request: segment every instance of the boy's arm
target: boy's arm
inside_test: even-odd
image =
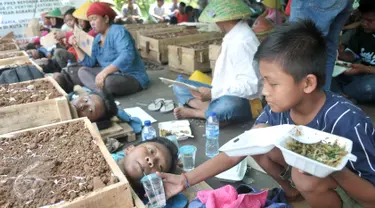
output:
[[[350,196],[356,201],[360,204],[365,207],[374,207],[375,201],[375,187],[371,183],[366,180],[359,177],[351,171],[346,168],[341,171],[333,173],[332,176],[337,182],[347,193]]]

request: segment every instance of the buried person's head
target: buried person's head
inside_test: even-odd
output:
[[[115,102],[112,96],[107,93],[101,91],[97,91],[86,95],[82,95],[72,101],[73,106],[76,108],[79,117],[87,117],[90,121],[95,122],[110,120],[114,116],[117,114],[117,107]]]
[[[310,94],[320,89],[325,85],[326,44],[325,40],[321,32],[311,20],[304,20],[302,21],[285,24],[276,28],[274,32],[269,35],[260,45],[255,55],[255,60],[259,63],[261,76],[264,78],[263,94],[273,112],[283,112],[303,103],[304,99]]]
[[[123,160],[120,160],[120,167],[124,173],[129,179],[133,186],[140,187],[140,179],[145,175],[157,172],[173,172],[177,166],[178,154],[178,150],[174,143],[167,139],[162,137],[158,137],[151,140],[146,141],[138,144],[136,146],[132,145],[126,148],[125,151],[126,155]]]

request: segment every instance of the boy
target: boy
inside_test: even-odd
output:
[[[117,162],[122,172],[126,175],[132,186],[136,190],[142,189],[142,184],[141,186],[140,179],[145,175],[153,173],[157,171],[172,172],[176,169],[177,165],[178,155],[178,149],[169,139],[158,137],[151,140],[141,142],[136,145],[131,145],[122,151],[118,153],[111,155]]]
[[[325,81],[326,43],[322,34],[311,20],[286,24],[281,26],[268,36],[260,46],[255,56],[260,65],[260,72],[264,80],[263,93],[268,104],[255,123],[254,128],[261,128],[274,125],[289,124],[304,125],[309,127],[345,137],[353,141],[352,153],[358,157],[357,162],[349,162],[342,171],[336,172],[325,178],[319,178],[306,174],[294,168],[288,168],[279,150],[275,148],[267,154],[254,156],[259,165],[281,185],[290,201],[303,197],[311,207],[325,207],[329,208],[350,207],[372,207],[375,203],[375,147],[374,134],[375,130],[370,119],[358,108],[344,98],[327,91],[322,91]],[[160,175],[164,178],[167,196],[180,192],[187,187],[195,184],[230,168],[240,162],[245,157],[228,157],[224,152],[182,176],[178,176],[164,173]],[[281,174],[285,168],[291,172],[291,178],[286,174]]]
[[[345,51],[344,47],[340,47],[339,54],[339,59],[348,62],[354,62],[361,61],[358,63],[351,64],[351,70],[346,71],[340,76],[334,79],[338,85],[336,91],[342,93],[351,98],[359,102],[371,102],[375,101],[375,1],[371,0],[361,0],[360,2],[359,11],[362,17],[361,23],[361,27],[356,30],[354,35],[352,36]]]
[[[175,16],[177,19],[177,23],[188,22],[189,18],[188,14],[185,13],[186,4],[184,2],[180,2],[179,5],[178,10],[175,11]]]

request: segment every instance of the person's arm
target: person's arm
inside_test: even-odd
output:
[[[141,19],[141,11],[138,5],[136,5],[136,13],[137,14],[133,15],[133,18],[137,19]]]
[[[151,6],[149,10],[149,15],[159,20],[163,20],[163,18],[155,14],[155,9],[156,5],[155,4],[151,5]]]
[[[125,73],[130,70],[132,69],[132,64],[135,58],[135,53],[133,41],[132,42],[130,33],[123,28],[122,27],[117,31],[115,32],[113,37],[115,42],[115,49],[118,54],[117,58],[113,61],[112,65],[122,72]]]
[[[375,185],[375,146],[373,140],[373,136],[374,128],[370,119],[365,119],[359,120],[357,116],[347,121],[343,118],[341,122],[347,122],[348,124],[341,125],[348,128],[336,128],[337,129],[334,133],[340,136],[344,136],[353,142],[352,152],[351,153],[357,156],[357,162],[348,162],[352,164],[346,166],[353,169],[353,172],[346,168],[342,171],[336,172],[331,175],[350,197],[366,207],[373,207],[375,203]],[[339,127],[340,123],[336,124]]]
[[[344,47],[340,46],[339,50],[339,54],[338,58],[341,60],[349,62],[353,62],[357,59],[356,54],[358,54],[360,51],[360,30],[357,30],[355,34],[356,35],[353,35],[349,41],[348,45],[346,49]]]
[[[344,26],[343,30],[347,30],[356,29],[361,25],[360,21],[356,22],[355,22],[348,25]]]
[[[374,185],[367,181],[359,177],[351,171],[346,168],[341,171],[332,174],[332,176],[342,188],[346,191],[348,195],[356,201],[363,206],[367,208],[370,208],[374,207],[375,201],[375,189]]]
[[[232,67],[225,70],[230,70],[233,75],[233,80],[228,80],[226,89],[227,89],[226,94],[250,99],[256,99],[259,94],[260,89],[259,85],[262,79],[258,70],[254,68],[253,63],[253,56],[257,49],[257,43],[254,42],[252,45],[246,44],[239,44],[235,47],[231,48],[229,52],[231,55],[230,60]],[[215,88],[213,88],[211,93],[215,94]]]
[[[200,165],[191,171],[186,173],[186,178],[182,175],[177,175],[165,173],[157,173],[163,180],[167,199],[183,191],[187,188],[187,181],[191,187],[192,186],[201,182],[233,167],[246,158],[246,156],[236,157],[230,157],[224,153],[220,153],[220,154]],[[266,106],[261,115],[257,119],[252,129],[259,128],[264,128],[272,125],[272,121],[270,117],[270,110],[269,106]]]

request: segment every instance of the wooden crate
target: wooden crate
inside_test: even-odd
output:
[[[1,59],[0,57],[0,66],[8,65],[21,62],[25,62],[29,61],[29,57],[27,53],[24,51],[13,51],[15,52],[10,52],[6,54],[19,54],[18,56],[10,57],[11,58],[7,58]],[[4,55],[4,53],[2,54],[0,54],[0,56]]]
[[[63,95],[57,98],[35,102],[17,105],[8,106],[4,107],[0,107],[0,134],[3,134],[15,131],[44,125],[72,119],[72,114],[74,115],[73,109],[71,107],[68,97],[66,93],[52,77],[48,77],[36,80],[47,80],[52,83],[57,90]],[[23,82],[22,83],[34,82],[35,80]]]
[[[114,139],[126,137],[127,141],[128,142],[132,142],[136,140],[136,136],[133,129],[130,125],[126,123],[122,123],[114,121],[112,121],[112,126],[106,129],[100,130],[100,133],[103,139],[108,138],[114,138]]]
[[[159,23],[157,24],[125,24],[125,27],[129,32],[132,36],[135,41],[136,45],[138,42],[137,31],[146,29],[147,30],[151,30],[157,28],[163,28],[168,27],[168,24],[166,23]]]
[[[181,29],[184,29],[188,27],[186,26],[171,25],[167,25],[165,26],[153,28],[143,28],[139,29],[134,32],[132,32],[136,34],[132,37],[136,36],[134,37],[136,43],[137,49],[140,49],[140,45],[139,43],[140,37],[141,35],[145,35],[157,33],[164,32],[162,33],[181,31]]]
[[[168,63],[168,45],[184,44],[198,41],[203,40],[210,38],[221,38],[223,33],[211,32],[207,32],[203,33],[199,32],[195,29],[189,29],[189,31],[196,33],[182,36],[178,36],[170,38],[158,39],[153,38],[148,35],[141,35],[139,39],[141,56],[148,59],[153,60],[159,63],[165,64]],[[180,30],[175,32],[180,32],[187,31],[187,29],[178,29]],[[155,33],[152,35],[166,34],[162,32],[160,33]]]
[[[19,46],[14,42],[10,43],[6,43],[0,44],[0,48],[5,45],[11,45],[15,47],[15,49],[5,50],[0,51],[0,54],[9,53],[9,52],[18,51],[20,50]]]
[[[216,61],[218,58],[221,51],[221,45],[213,44],[209,46],[209,54],[210,66],[212,70],[212,74],[214,72]]]
[[[0,137],[7,137],[21,133],[39,130],[44,128],[55,127],[62,124],[80,121],[84,121],[86,126],[90,132],[95,142],[98,146],[104,158],[108,164],[112,172],[119,180],[119,182],[94,191],[82,197],[79,197],[70,202],[65,202],[52,207],[65,208],[103,208],[122,207],[126,208],[130,207],[134,207],[135,202],[137,202],[136,207],[146,207],[142,204],[139,204],[141,201],[132,189],[127,179],[111,156],[103,142],[99,133],[95,127],[91,123],[87,118],[80,118],[74,120],[59,122],[60,123],[51,124],[29,129],[11,133],[9,134],[0,136]]]
[[[199,41],[193,42],[188,44],[178,45],[168,45],[168,59],[169,69],[178,73],[191,74],[196,70],[203,72],[207,72],[211,71],[210,67],[209,52],[209,46],[211,43],[220,42],[222,38],[213,38],[209,37],[205,40],[203,39]]]

